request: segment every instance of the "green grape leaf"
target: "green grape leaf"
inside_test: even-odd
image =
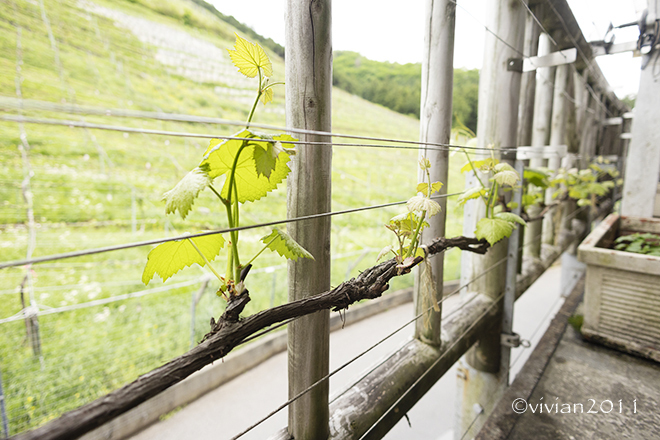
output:
[[[239,70],[239,72],[250,78],[254,78],[258,73],[260,67],[263,73],[267,77],[272,76],[272,65],[267,55],[262,47],[255,43],[252,43],[235,33],[236,37],[235,50],[227,49],[233,63]]]
[[[410,211],[415,211],[419,212],[424,211],[429,218],[435,215],[441,211],[441,206],[435,201],[423,196],[417,195],[410,198],[407,202],[407,206]]]
[[[265,106],[268,102],[273,102],[273,90],[271,86],[263,91],[260,97],[260,99]]]
[[[509,212],[501,212],[496,214],[495,215],[496,218],[505,220],[515,225],[515,223],[525,226],[526,222],[519,216],[513,213]]]
[[[273,170],[274,171],[276,167],[277,161],[277,156],[274,152],[273,143],[268,143],[266,149],[263,149],[261,145],[254,149],[254,158],[256,166],[256,171],[258,176],[264,176],[269,179]]]
[[[400,214],[392,218],[386,226],[388,229],[399,232],[402,235],[406,235],[411,233],[416,230],[419,223],[420,218],[412,212],[409,212],[404,214]],[[430,225],[425,221],[420,225],[420,230],[422,230]]]
[[[514,186],[518,182],[520,177],[518,173],[514,170],[503,169],[503,170],[497,171],[491,179],[498,183],[499,185],[504,186]]]
[[[504,171],[515,171],[515,167],[514,169],[510,164],[506,163],[498,163],[493,167],[493,171],[496,173]]]
[[[487,190],[479,186],[480,187],[474,187],[464,192],[458,199],[458,203],[462,205],[469,200],[482,197],[487,197]]]
[[[215,259],[225,244],[224,238],[219,234],[215,234],[204,236],[181,240],[162,243],[151,250],[148,255],[148,260],[142,275],[142,282],[147,286],[156,273],[165,281],[176,273],[182,269],[195,263],[201,266],[205,266],[205,261],[199,254],[191,242],[191,239],[209,262]]]
[[[200,192],[210,184],[211,180],[206,172],[197,167],[184,176],[177,184],[174,188],[164,193],[162,200],[166,202],[166,214],[174,213],[178,210],[183,220],[190,211],[195,200]]]
[[[544,189],[548,187],[550,183],[548,180],[548,175],[539,170],[531,169],[525,169],[523,173],[524,180],[533,185]]]
[[[487,158],[487,159],[475,161],[472,161],[472,164],[468,161],[461,169],[461,173],[469,171],[473,171],[472,166],[473,164],[475,169],[479,169],[483,172],[487,172],[493,169],[495,165],[499,164],[499,160],[491,158]]]
[[[594,183],[596,182],[587,184],[587,186],[586,191],[591,194],[591,193],[595,194],[599,196],[603,196],[607,194],[608,190],[607,186],[603,183]]]
[[[199,167],[207,172],[212,179],[222,175],[227,176],[220,195],[227,200],[234,197],[229,197],[230,175],[233,164],[238,154],[238,159],[235,174],[235,182],[239,202],[255,201],[265,196],[287,177],[290,171],[287,164],[290,160],[289,154],[283,148],[293,148],[293,144],[285,142],[297,140],[287,134],[282,134],[270,137],[256,134],[248,130],[243,130],[232,137],[255,139],[250,141],[243,147],[244,141],[234,139],[218,142],[214,139]],[[275,165],[268,175],[268,159],[264,156],[259,156],[261,164],[257,165],[257,156],[264,152],[268,154],[277,155]],[[255,153],[258,150],[263,152]]]
[[[475,233],[477,239],[486,239],[491,246],[492,246],[503,238],[510,236],[514,228],[513,224],[503,219],[495,218],[482,218],[477,223]]]
[[[267,245],[267,248],[279,254],[279,255],[291,260],[297,261],[299,257],[314,259],[312,255],[299,244],[289,235],[285,232],[275,227],[270,234],[261,238],[262,242]]]
[[[428,183],[419,183],[416,188],[417,192],[420,192],[424,194],[424,195],[428,195]],[[433,182],[431,185],[431,194],[432,194],[439,191],[443,185],[443,183],[438,181],[439,182]]]

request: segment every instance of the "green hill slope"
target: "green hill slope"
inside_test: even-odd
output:
[[[368,100],[382,105],[400,113],[419,117],[420,111],[421,76],[421,65],[417,63],[403,64],[373,61],[366,58],[355,52],[345,51],[334,52],[333,71],[333,85]],[[454,69],[453,125],[463,124],[476,133],[479,75],[478,70]]]

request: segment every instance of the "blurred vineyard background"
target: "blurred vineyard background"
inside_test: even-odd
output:
[[[199,162],[209,140],[189,134],[229,135],[241,128],[218,124],[164,120],[164,113],[243,121],[247,118],[257,85],[234,71],[225,49],[234,46],[234,31],[262,42],[272,59],[276,81],[285,79],[280,48],[200,1],[172,0],[79,1],[63,0],[0,0],[0,260],[4,262],[227,227],[221,205],[208,193],[203,193],[185,223],[179,216],[166,216],[160,197]],[[193,266],[164,283],[156,279],[146,287],[140,281],[149,246],[0,270],[0,370],[10,435],[39,425],[108,392],[186,351],[207,332],[210,319],[224,310],[206,270]],[[413,195],[417,177],[415,149],[336,147],[333,153],[333,211],[404,200]],[[402,206],[335,217],[332,224],[333,286],[374,264],[376,254],[391,241],[382,225],[403,210]],[[401,139],[418,139],[418,123],[414,109],[403,115],[335,87],[333,98],[333,132]],[[287,301],[286,263],[273,255],[263,255],[250,275],[252,299],[247,314]],[[242,224],[254,224],[286,218],[286,189],[284,184],[266,199],[242,211]],[[274,102],[257,110],[254,122],[284,126],[284,87],[276,89]],[[476,71],[465,72],[466,106],[456,122],[470,124],[469,112],[476,114]],[[462,213],[449,198],[448,237],[462,234]],[[248,248],[269,231],[265,228],[242,232],[242,242]],[[449,253],[446,279],[458,278],[458,254]],[[463,189],[460,173],[450,172],[449,193]],[[393,283],[391,291],[411,285],[411,276]],[[114,127],[106,130],[76,127],[77,122]],[[461,167],[464,158],[452,156],[452,167]],[[40,123],[16,123],[20,115]],[[393,72],[411,67],[392,65]]]

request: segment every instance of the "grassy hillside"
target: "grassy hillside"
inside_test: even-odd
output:
[[[355,52],[345,51],[334,52],[333,71],[333,82],[335,86],[368,100],[385,106],[399,113],[412,115],[418,118],[420,114],[421,73],[421,64],[417,63],[404,64],[374,61],[366,58]],[[464,125],[476,132],[479,75],[478,70],[454,69],[453,117],[453,125]]]
[[[71,105],[123,110],[173,113],[246,120],[256,85],[235,72],[224,49],[233,46],[235,28],[206,8],[184,0],[114,0],[45,1],[3,0],[0,14],[0,118],[21,115],[41,120],[56,119],[116,126],[114,130],[87,129],[64,125],[0,121],[0,262],[25,258],[30,245],[25,194],[31,194],[36,224],[34,257],[225,227],[223,210],[209,193],[203,193],[187,221],[166,214],[160,197],[200,161],[209,139],[184,134],[232,134],[238,127],[63,112],[51,107]],[[139,281],[150,246],[17,268],[0,270],[0,362],[11,435],[35,426],[106,393],[185,351],[207,331],[209,319],[222,311],[223,304],[210,287],[192,312],[191,304],[207,271],[196,267],[185,270],[164,284],[155,279],[146,289]],[[416,149],[389,149],[336,146],[333,152],[333,211],[408,199],[416,185]],[[403,209],[397,207],[332,218],[333,286],[373,264],[376,253],[391,241],[382,225]],[[417,139],[419,122],[335,88],[333,96],[333,131],[380,137]],[[258,266],[250,273],[251,313],[286,301],[286,273],[284,261],[271,254],[260,257]],[[241,214],[242,224],[254,224],[285,217],[285,184],[260,204],[247,204]],[[50,314],[39,317],[41,355],[34,356],[23,319],[6,321],[24,308],[20,299]],[[253,121],[284,126],[284,89],[279,88],[272,104],[259,108]],[[461,234],[460,213],[451,202],[448,235]],[[247,249],[270,230],[263,228],[241,234]],[[284,78],[284,61],[268,47],[277,80]],[[450,255],[447,278],[457,277],[458,259]],[[462,189],[462,178],[457,173],[449,183],[449,193]],[[392,290],[412,283],[410,277],[393,282]],[[135,133],[131,129],[155,130],[169,134]],[[27,101],[20,111],[18,95]]]

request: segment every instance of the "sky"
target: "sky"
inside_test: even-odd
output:
[[[348,50],[358,52],[369,59],[402,63],[421,62],[423,40],[423,21],[425,0],[408,0],[404,3],[400,0],[332,0],[333,50]],[[610,21],[614,26],[637,20],[641,12],[646,6],[646,0],[568,0],[587,41],[603,39]],[[458,0],[456,24],[454,66],[458,68],[480,68],[482,63],[486,6],[486,0]],[[233,16],[259,33],[283,45],[285,40],[285,24],[284,20],[286,0],[208,0],[222,13]],[[639,82],[640,58],[633,58],[631,53],[596,58],[612,89],[620,97],[637,93]],[[625,42],[637,39],[637,27],[616,31],[616,42]]]

